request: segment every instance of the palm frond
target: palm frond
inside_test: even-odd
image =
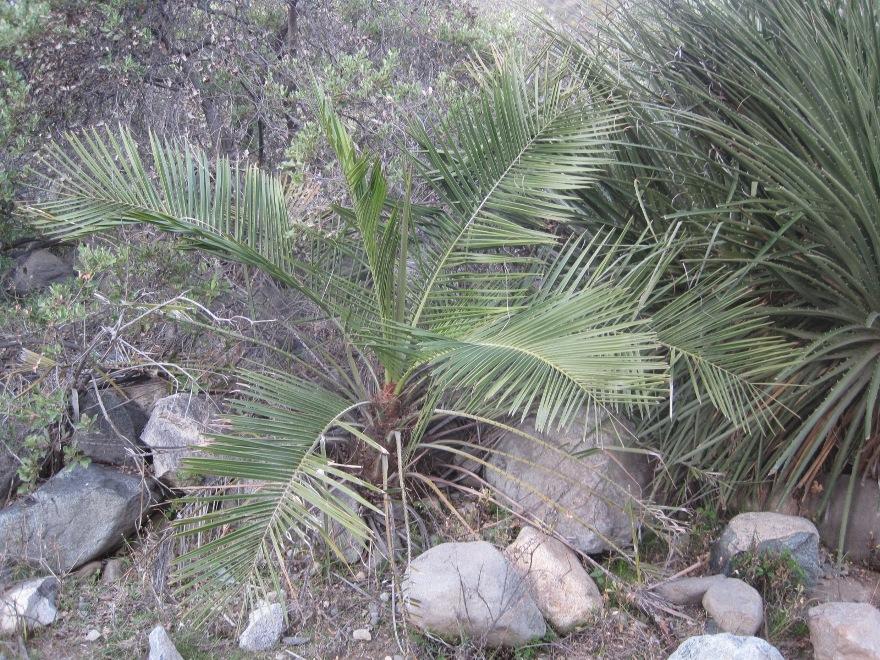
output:
[[[242,373],[242,398],[234,402],[234,414],[228,419],[229,431],[216,435],[203,451],[205,455],[187,460],[187,468],[195,473],[241,480],[225,493],[200,495],[196,501],[209,512],[177,522],[178,533],[184,537],[212,538],[179,558],[178,584],[181,592],[196,601],[189,603],[206,616],[234,596],[254,590],[265,593],[278,585],[286,551],[291,543],[319,529],[330,546],[341,553],[326,521],[357,539],[367,539],[370,533],[356,507],[374,508],[361,494],[372,487],[333,461],[328,453],[326,437],[332,429],[352,424],[351,414],[363,403],[349,400],[316,385],[285,374]],[[207,590],[216,597],[210,603],[197,603]]]

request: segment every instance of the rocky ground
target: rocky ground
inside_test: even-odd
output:
[[[294,548],[295,586],[249,608],[241,603],[200,631],[187,625],[168,580],[170,563],[184,548],[169,534],[168,521],[176,496],[194,482],[181,467],[181,459],[196,452],[222,411],[213,399],[184,392],[168,395],[159,379],[118,390],[98,390],[82,404],[103,411],[81,440],[89,464],[68,466],[34,491],[0,510],[0,545],[7,567],[0,610],[3,652],[9,657],[60,658],[142,657],[159,658],[504,657],[633,658],[801,658],[880,657],[880,575],[858,565],[832,563],[822,543],[831,539],[805,517],[770,511],[741,513],[722,525],[705,511],[661,537],[642,527],[627,500],[639,496],[651,477],[647,459],[631,452],[622,464],[607,449],[575,459],[588,445],[609,447],[619,435],[600,417],[580,436],[555,438],[569,453],[528,454],[531,444],[501,437],[506,470],[539,487],[540,499],[501,480],[492,485],[518,503],[522,517],[499,511],[487,497],[453,496],[454,515],[437,499],[420,502],[431,546],[407,559],[406,547],[391,565],[378,562],[375,547],[356,548],[349,566],[328,560],[319,548]],[[866,485],[853,518],[855,532],[878,535],[880,521]],[[850,555],[859,555],[861,538],[851,537]],[[556,505],[573,515],[553,517]]]

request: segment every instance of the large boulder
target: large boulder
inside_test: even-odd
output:
[[[495,547],[484,541],[459,543],[444,543],[434,547],[413,560],[405,572],[402,589],[410,622],[422,630],[453,640],[465,637],[491,647],[516,647],[545,634],[546,625],[525,581]]]
[[[744,582],[735,578],[728,578],[709,587],[702,599],[702,605],[721,631],[739,635],[753,635],[758,632],[763,622],[763,601],[758,591]]]
[[[187,481],[183,472],[182,460],[188,457],[197,455],[199,447],[207,443],[208,439],[207,435],[212,414],[211,407],[205,399],[186,393],[181,393],[162,398],[155,402],[152,413],[141,435],[141,441],[152,451],[154,475],[173,486],[186,485]]]
[[[23,296],[43,289],[52,284],[73,276],[74,272],[72,266],[46,249],[38,249],[17,257],[7,277],[7,287],[14,295]]]
[[[880,660],[880,611],[866,603],[829,602],[811,608],[808,612],[808,624],[815,660]]]
[[[83,398],[80,408],[81,414],[87,415],[92,421],[89,426],[77,429],[73,437],[76,446],[80,452],[95,462],[113,466],[139,468],[142,464],[146,448],[137,440],[147,421],[146,417],[137,404],[121,397],[112,389],[98,390],[98,396],[92,391],[87,392]]]
[[[843,549],[848,559],[858,562],[880,562],[880,487],[875,480],[865,479],[855,483],[844,539]],[[840,529],[844,521],[846,511],[848,479],[840,479],[836,485],[824,515],[818,520],[817,524],[821,539],[829,548],[837,549]]]
[[[710,569],[730,575],[732,561],[738,555],[746,552],[767,553],[782,553],[787,551],[803,570],[808,584],[814,584],[819,575],[819,534],[814,524],[805,518],[771,512],[750,512],[737,515],[729,522],[720,538],[713,547],[710,558]]]
[[[54,577],[43,577],[25,581],[14,586],[7,590],[0,599],[0,634],[25,633],[32,630],[49,625],[54,622],[57,615],[56,600],[60,587],[59,581]]]
[[[249,614],[248,625],[239,637],[239,646],[242,650],[254,652],[265,651],[275,646],[280,640],[284,627],[284,607],[279,603],[270,603],[260,602]]]
[[[596,612],[603,608],[604,601],[595,583],[586,571],[573,551],[558,540],[526,525],[515,540],[505,551],[505,555],[521,575],[525,576],[534,600],[542,614],[555,630],[563,634],[589,622]]]
[[[628,423],[614,419],[606,413],[592,409],[563,433],[537,433],[532,419],[521,425],[520,430],[537,438],[540,442],[509,432],[500,435],[485,469],[485,479],[506,498],[510,499],[528,516],[551,529],[579,551],[590,554],[631,545],[634,526],[638,526],[640,517],[639,500],[651,477],[652,468],[645,454],[631,451],[632,430]]]
[[[728,633],[704,635],[687,638],[667,660],[785,660],[778,650],[763,639],[747,636],[738,636]]]
[[[7,562],[24,562],[36,565],[44,564],[57,573],[63,573],[104,555],[121,544],[124,538],[136,530],[146,510],[153,502],[151,492],[139,476],[124,474],[96,464],[73,466],[62,470],[34,492],[0,511],[0,560]]]

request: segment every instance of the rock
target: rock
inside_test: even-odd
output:
[[[284,628],[284,607],[278,603],[265,603],[261,602],[250,612],[248,625],[239,638],[239,647],[244,650],[254,652],[269,650],[278,643]]]
[[[186,393],[180,393],[160,399],[156,402],[152,413],[141,435],[141,441],[152,451],[154,473],[156,477],[164,480],[174,487],[188,484],[182,469],[182,462],[184,458],[198,455],[198,448],[207,442],[208,425],[211,418],[211,408],[205,399]]]
[[[542,533],[534,528],[527,526],[522,529],[517,538],[504,552],[512,565],[525,577],[533,598],[541,613],[554,629],[563,635],[590,621],[595,612],[603,608],[604,601],[596,585],[581,564],[575,553],[558,540]]]
[[[101,578],[102,584],[109,585],[119,580],[124,570],[124,564],[122,560],[118,558],[112,558],[107,560],[104,566]]]
[[[294,646],[299,646],[307,644],[311,642],[311,638],[307,636],[289,636],[283,638],[281,642],[285,645]]]
[[[699,577],[684,577],[660,584],[654,589],[655,593],[671,603],[677,605],[695,605],[701,603],[703,597],[708,589],[715,584],[728,578],[723,575],[710,575]]]
[[[515,647],[545,634],[546,626],[539,610],[531,596],[527,585],[501,553],[489,543],[478,541],[461,543],[442,543],[415,558],[405,571],[402,587],[405,605],[412,624],[423,630],[455,641],[463,636],[485,645]]]
[[[728,578],[712,585],[705,593],[702,600],[703,607],[722,631],[732,633],[736,635],[754,635],[760,628],[763,621],[763,602],[759,593],[751,586],[736,578]]]
[[[149,634],[149,651],[148,660],[184,660],[163,626],[157,624]]]
[[[808,586],[814,584],[820,572],[818,547],[819,535],[815,525],[805,518],[770,512],[752,512],[737,515],[729,522],[720,538],[713,547],[710,558],[710,568],[714,571],[730,574],[732,560],[740,553],[754,551],[760,553],[767,552],[780,553],[787,550],[805,572]]]
[[[83,396],[80,408],[81,414],[88,415],[92,422],[89,427],[76,430],[72,438],[79,451],[93,461],[101,464],[139,469],[143,462],[145,447],[137,440],[146,422],[146,417],[137,405],[124,399],[111,389],[99,390],[100,402],[92,390]]]
[[[88,642],[94,642],[101,638],[101,633],[96,629],[90,629],[85,636],[85,640]]]
[[[880,660],[880,611],[868,604],[857,603],[830,602],[810,608],[807,618],[815,660]]]
[[[353,641],[363,641],[368,642],[372,640],[372,635],[368,629],[364,628],[365,629],[357,629],[353,631],[352,636]]]
[[[0,600],[0,634],[9,634],[17,632],[25,632],[49,625],[55,621],[57,615],[56,600],[60,587],[59,581],[53,577],[44,577],[26,581],[18,584],[7,590]]]
[[[11,293],[18,296],[24,296],[43,289],[74,275],[73,268],[57,256],[45,249],[37,249],[19,257],[15,261],[8,276],[7,285]]]
[[[153,502],[150,491],[139,477],[121,473],[92,463],[87,467],[71,466],[58,473],[34,492],[0,511],[0,557],[7,561],[28,563],[38,565],[45,563],[54,573],[64,573],[106,554],[121,544],[124,538],[136,530],[146,510]]]
[[[773,646],[764,640],[756,637],[738,636],[727,633],[696,636],[685,640],[667,660],[784,660],[780,652]]]
[[[852,504],[848,517],[843,549],[848,559],[857,562],[880,562],[880,487],[875,480],[864,479],[855,484],[853,493]],[[818,528],[821,539],[829,548],[837,550],[838,546],[840,527],[843,521],[846,504],[846,494],[849,479],[845,477],[838,480],[824,515],[818,522]]]
[[[537,434],[532,419],[520,426],[521,430],[542,440],[544,445],[512,433],[501,434],[485,470],[485,477],[489,484],[520,506],[525,513],[560,535],[575,549],[590,554],[632,545],[633,525],[638,525],[640,511],[638,501],[653,472],[645,454],[613,450],[627,447],[633,432],[628,423],[615,421],[609,415],[592,410],[566,432]],[[587,452],[581,459],[573,454]]]

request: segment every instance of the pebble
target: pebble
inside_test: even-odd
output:
[[[289,636],[282,639],[283,644],[291,646],[299,646],[304,645],[310,643],[311,639],[306,636]]]
[[[84,639],[89,642],[95,642],[101,637],[101,633],[96,629],[92,629],[88,631]]]
[[[352,639],[356,641],[365,641],[367,642],[372,640],[372,636],[369,630],[365,628],[354,630],[352,634]]]
[[[380,601],[384,602],[388,602],[390,599],[390,594],[387,592],[380,592],[379,597]]]

